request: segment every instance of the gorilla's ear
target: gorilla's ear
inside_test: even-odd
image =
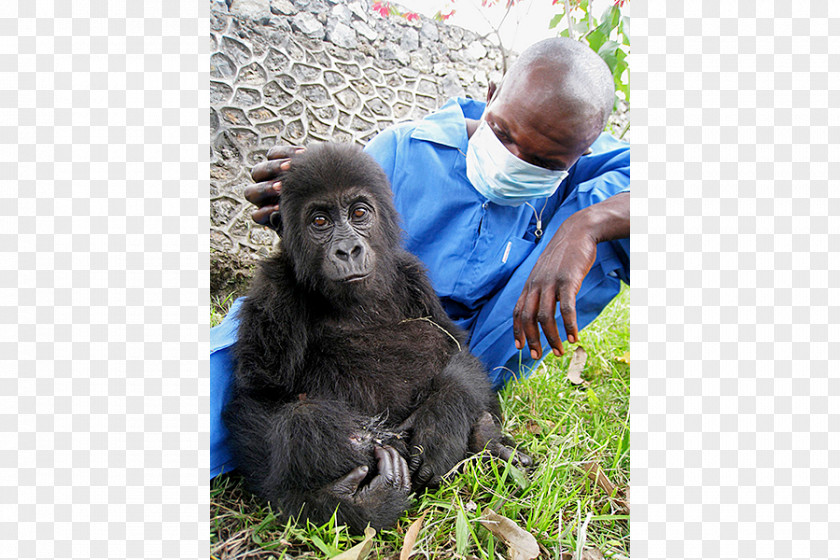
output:
[[[281,215],[280,211],[275,211],[270,215],[269,220],[269,224],[271,228],[275,230],[278,235],[282,237],[282,224]]]

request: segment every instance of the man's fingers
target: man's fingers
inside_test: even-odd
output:
[[[261,225],[271,226],[270,218],[273,213],[279,211],[279,204],[274,206],[268,206],[255,210],[252,215],[252,219],[257,223]]]
[[[517,338],[516,315],[514,318],[514,333],[521,345],[521,338],[524,338],[528,345],[532,359],[539,359],[542,354],[540,335],[538,323],[538,311],[540,303],[540,292],[536,290],[530,290],[525,296],[524,303],[519,314],[520,319],[519,336]]]
[[[282,172],[288,170],[290,166],[290,160],[287,158],[283,159],[271,160],[262,162],[254,166],[251,172],[252,179],[257,183],[268,181],[276,181]]]
[[[567,336],[570,343],[578,342],[578,333],[576,311],[576,293],[572,292],[566,292],[559,295],[558,299],[560,304],[560,310],[563,320]]]
[[[246,200],[257,207],[261,207],[269,205],[274,205],[278,203],[280,191],[280,181],[267,181],[250,185],[243,190],[243,194]]]
[[[548,343],[553,350],[554,354],[558,356],[563,355],[563,349],[562,340],[559,334],[555,316],[556,303],[555,292],[553,288],[542,291],[540,302],[540,306],[538,316],[538,320],[547,339]]]
[[[283,159],[288,159],[297,154],[305,152],[305,148],[292,146],[273,146],[268,151],[266,155],[268,160]]]

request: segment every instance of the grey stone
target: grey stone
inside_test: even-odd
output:
[[[373,29],[369,25],[363,21],[357,20],[352,21],[352,27],[361,35],[369,41],[373,41],[377,39],[378,33]]]
[[[341,47],[349,49],[355,48],[358,43],[356,32],[353,28],[341,22],[336,22],[328,28],[327,39],[331,42]]]
[[[264,16],[269,14],[269,3],[265,0],[232,0],[231,2],[229,11],[232,13],[245,16],[254,19]]]
[[[224,36],[221,41],[222,50],[238,65],[241,65],[249,61],[251,57],[251,50],[241,42],[228,36]]]
[[[210,71],[211,77],[219,79],[225,79],[233,77],[235,75],[235,71],[236,66],[229,57],[221,53],[216,53],[211,56],[211,67]]]
[[[476,40],[469,44],[467,48],[467,54],[471,57],[477,60],[484,58],[487,54],[487,50],[481,42]]]
[[[300,93],[307,102],[314,104],[323,104],[329,101],[330,97],[327,89],[322,85],[316,84],[307,85],[301,86]]]
[[[444,78],[442,84],[443,95],[448,98],[450,97],[463,96],[465,95],[465,91],[457,74],[453,72],[449,72]]]
[[[251,107],[260,104],[261,100],[261,95],[259,91],[249,88],[238,88],[232,102],[235,105],[241,107]]]
[[[369,18],[369,11],[361,2],[355,1],[347,4],[348,9],[358,18],[363,21],[367,22]]]
[[[267,80],[267,76],[265,71],[258,63],[254,62],[241,68],[236,81],[237,84],[258,85],[264,84]]]
[[[296,63],[292,66],[291,75],[297,80],[303,82],[311,82],[317,80],[321,74],[321,68],[300,63]]]
[[[229,85],[219,82],[210,81],[210,100],[212,105],[218,105],[227,102],[234,91]]]
[[[341,22],[349,25],[352,20],[352,13],[346,5],[342,4],[335,4],[330,12],[330,16]]]
[[[415,29],[411,28],[404,28],[400,41],[400,47],[406,51],[410,52],[418,49],[419,45],[419,34]]]
[[[324,72],[324,82],[329,88],[333,88],[341,86],[346,83],[344,76],[337,72],[329,70]]]
[[[411,67],[416,69],[420,72],[424,73],[428,73],[432,72],[433,67],[429,53],[420,51],[421,52],[412,52],[410,56],[410,63]]]
[[[437,42],[439,38],[438,29],[436,25],[429,21],[425,20],[421,22],[420,33],[420,37],[426,41],[431,42]]]
[[[250,126],[251,124],[243,110],[236,107],[225,107],[221,109],[221,114],[225,121],[235,126]]]
[[[271,12],[275,14],[279,14],[290,15],[296,13],[297,10],[294,7],[288,0],[270,0],[270,8]]]
[[[386,41],[383,46],[379,50],[379,56],[385,60],[396,60],[405,65],[410,63],[410,55],[398,45],[390,41]]]
[[[271,48],[264,62],[265,68],[272,72],[280,72],[287,69],[289,61],[289,57],[275,49]]]
[[[324,27],[311,12],[300,12],[293,17],[292,22],[294,27],[309,37],[318,38],[324,38]]]

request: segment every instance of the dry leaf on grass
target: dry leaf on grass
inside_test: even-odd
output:
[[[364,540],[350,549],[339,554],[333,557],[332,560],[364,560],[370,552],[372,547],[372,540],[376,533],[375,529],[368,526],[364,532]]]
[[[624,363],[629,365],[630,363],[630,352],[629,350],[626,352],[621,356],[616,356],[614,357],[615,361]]]
[[[538,435],[542,433],[542,428],[539,423],[531,419],[526,421],[525,427],[528,432],[534,435]]]
[[[407,531],[402,549],[400,555],[400,560],[407,560],[410,556],[426,514],[424,513],[420,518],[413,522]]]
[[[576,385],[587,383],[581,376],[582,371],[586,363],[587,357],[586,349],[578,345],[573,354],[567,372],[567,379],[572,383]]]
[[[581,558],[575,560],[604,560],[604,556],[602,552],[595,548],[587,547],[582,550]]]
[[[487,529],[503,542],[508,548],[508,560],[529,560],[539,556],[540,550],[537,542],[534,536],[518,526],[513,520],[495,513],[492,509],[487,509],[479,522]]]
[[[626,500],[620,497],[621,491],[616,492],[616,486],[609,479],[601,468],[599,464],[595,462],[589,462],[582,465],[587,474],[590,479],[597,484],[616,505],[627,513],[629,513],[629,505]]]

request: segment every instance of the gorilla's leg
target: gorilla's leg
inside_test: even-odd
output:
[[[327,522],[338,506],[338,521],[348,525],[355,533],[361,533],[369,522],[376,529],[392,525],[403,511],[407,510],[410,483],[406,461],[390,447],[361,446],[356,443],[356,435],[366,420],[350,412],[344,403],[336,401],[303,399],[298,402],[274,405],[239,395],[232,400],[225,412],[225,418],[230,428],[233,447],[248,483],[256,493],[279,507],[284,516],[307,518],[317,523]]]

